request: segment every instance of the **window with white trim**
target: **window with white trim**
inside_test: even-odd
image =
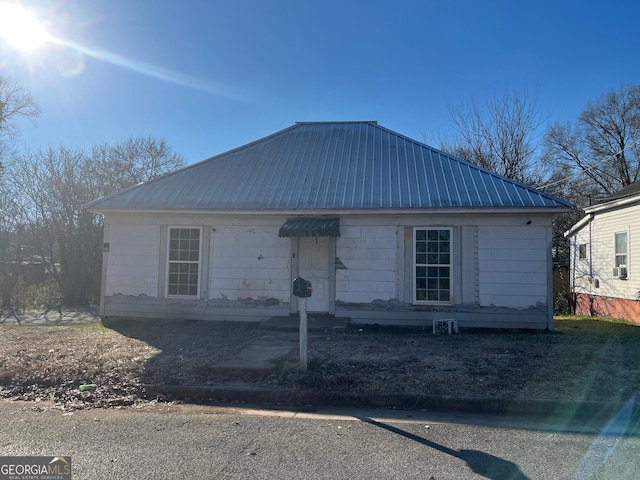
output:
[[[616,232],[614,235],[615,263],[615,267],[619,269],[619,276],[626,277],[627,273],[628,257],[628,243],[627,232]]]
[[[199,297],[200,288],[200,275],[201,243],[202,229],[199,227],[169,227],[168,232],[168,258],[167,281],[167,296]]]
[[[452,228],[426,228],[414,227],[414,270],[413,280],[414,290],[413,299],[415,303],[451,303],[451,273],[452,269],[451,248]]]
[[[583,244],[578,244],[578,258],[582,260],[588,259],[587,258],[587,246],[584,242]]]

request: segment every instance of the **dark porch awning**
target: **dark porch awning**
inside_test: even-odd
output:
[[[279,228],[279,237],[318,237],[331,236],[336,237],[340,236],[339,223],[339,219],[309,217],[290,218]]]

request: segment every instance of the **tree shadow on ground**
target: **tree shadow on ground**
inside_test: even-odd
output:
[[[103,325],[127,337],[137,339],[159,351],[145,362],[141,380],[144,384],[165,385],[197,385],[204,386],[222,383],[228,379],[215,368],[218,363],[234,356],[259,334],[256,323],[221,322],[188,320],[134,319],[114,318],[103,320]]]
[[[390,425],[376,421],[370,418],[360,418],[361,421],[378,427],[393,433],[397,434],[421,444],[465,461],[471,470],[477,474],[493,480],[526,480],[528,479],[520,470],[518,466],[514,463],[481,451],[473,450],[455,450]]]

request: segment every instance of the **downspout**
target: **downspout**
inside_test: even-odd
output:
[[[589,279],[590,285],[592,285],[593,285],[593,274],[592,253],[592,223],[590,220],[589,225]],[[592,291],[591,286],[590,286],[589,292],[592,293]]]
[[[108,257],[110,248],[109,237],[109,226],[104,215],[103,216],[103,244],[102,263],[101,276],[100,295],[99,314],[101,318],[105,319],[106,299],[106,283],[107,279]]]
[[[552,255],[548,253],[547,258],[547,296],[548,300],[547,311],[547,331],[554,331],[554,312],[553,279],[553,262]],[[547,251],[551,253],[553,246],[553,237],[551,224],[546,228],[547,234]]]
[[[593,277],[592,249],[592,220],[589,223],[589,294],[588,298],[589,306],[589,314],[592,318],[595,312],[593,307],[594,303],[594,296],[595,294],[594,289],[595,281]]]
[[[577,253],[576,255],[577,244],[577,240],[575,235],[572,240],[573,244],[573,248],[571,250],[572,255],[570,259],[571,275],[571,284],[570,288],[571,292],[571,305],[572,313],[576,315],[577,297],[577,293],[575,292],[576,286],[576,261]]]
[[[592,226],[591,224],[594,217],[594,213],[587,213],[583,218],[564,233],[564,237],[567,238],[572,237],[572,255],[570,260],[571,278],[571,308],[575,314],[577,301],[576,282],[577,259],[579,255],[576,235],[579,230],[583,229],[585,224],[589,225],[588,241],[589,245],[588,253],[589,271],[589,281],[590,285],[593,285],[593,271],[592,254],[593,250],[592,243]],[[588,294],[591,295],[591,286],[588,289]]]

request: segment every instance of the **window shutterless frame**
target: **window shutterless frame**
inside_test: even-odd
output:
[[[582,260],[588,259],[587,258],[587,244],[583,243],[577,245],[578,253],[578,258]]]
[[[614,267],[622,269],[625,269],[625,278],[628,274],[629,260],[629,239],[628,230],[615,232],[613,240],[614,244]]]
[[[167,270],[166,277],[165,293],[167,297],[200,298],[202,267],[202,227],[190,226],[168,226],[167,231],[167,257],[166,266]]]
[[[413,227],[413,257],[412,264],[413,304],[444,304],[448,305],[453,303],[453,227]]]

